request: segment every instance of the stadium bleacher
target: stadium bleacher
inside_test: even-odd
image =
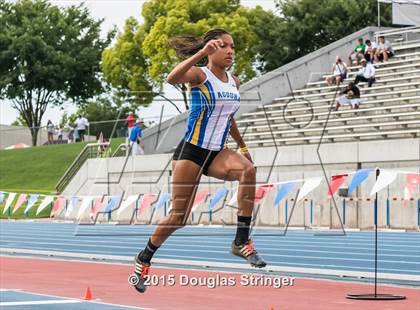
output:
[[[351,110],[348,106],[338,111],[333,110],[338,92],[354,79],[360,66],[349,67],[348,78],[339,86],[328,86],[323,77],[317,81],[309,81],[304,88],[294,90],[287,96],[274,99],[272,103],[260,106],[254,111],[242,114],[237,122],[247,144],[252,147],[257,147],[319,143],[322,135],[324,142],[339,142],[402,138],[420,137],[420,41],[401,41],[397,35],[397,44],[394,48],[396,55],[387,62],[375,63],[376,71],[376,83],[368,89],[367,83],[359,83],[362,103],[359,110]]]

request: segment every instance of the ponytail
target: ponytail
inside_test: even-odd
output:
[[[229,34],[228,32],[222,29],[214,29],[207,32],[202,38],[186,35],[180,35],[169,39],[169,45],[175,50],[178,57],[184,59],[189,57],[195,54],[199,51],[211,40],[216,39],[225,34]]]
[[[175,50],[178,57],[184,59],[182,58],[187,58],[195,54],[205,46],[206,42],[201,38],[192,36],[184,35],[180,35],[169,39],[169,45]]]

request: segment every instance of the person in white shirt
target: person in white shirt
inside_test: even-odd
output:
[[[80,115],[78,115],[78,117],[76,121],[76,126],[80,139],[80,141],[84,142],[84,136],[86,131],[86,127],[89,126],[88,120]]]
[[[388,61],[388,59],[394,56],[394,52],[390,42],[387,40],[385,40],[384,36],[378,36],[379,42],[376,54],[375,55],[375,61],[379,62],[380,61]]]
[[[333,75],[326,77],[326,82],[330,87],[335,79],[336,84],[338,85],[344,81],[346,79],[347,75],[347,65],[343,62],[339,56],[336,56],[336,60],[332,67]]]
[[[362,66],[355,78],[354,84],[358,84],[360,81],[369,83],[368,84],[368,88],[369,86],[370,88],[375,81],[375,68],[372,64],[367,62],[366,59],[362,59],[361,64],[363,65]]]
[[[360,95],[360,91],[358,87],[352,82],[349,82],[349,83],[346,88],[339,93],[339,97],[336,100],[336,106],[335,111],[337,111],[338,110],[340,106],[350,105],[352,109],[358,109],[361,103]]]
[[[364,56],[367,61],[373,63],[374,58],[378,48],[378,46],[376,42],[372,42],[369,40],[365,40],[366,48]]]

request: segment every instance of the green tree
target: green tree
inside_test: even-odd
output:
[[[19,114],[17,118],[10,124],[13,126],[22,126],[27,127],[26,122],[22,114]]]
[[[100,63],[102,51],[108,46],[115,32],[109,32],[106,39],[100,39],[100,28],[102,20],[96,21],[91,18],[88,9],[82,5],[69,7],[64,9],[51,5],[47,0],[19,0],[13,3],[4,0],[0,0],[0,98],[7,98],[13,101],[13,106],[23,117],[31,132],[33,145],[36,145],[38,131],[43,116],[48,106],[61,104],[66,100],[71,100],[79,105],[93,96],[102,92],[102,83],[100,77]]]
[[[257,42],[257,37],[254,32],[247,16],[248,10],[239,4],[239,0],[151,0],[144,3],[142,13],[144,20],[144,24],[139,24],[132,18],[127,20],[123,33],[119,34],[116,44],[103,52],[103,70],[106,80],[114,87],[119,90],[119,94],[129,96],[133,104],[146,106],[151,102],[153,97],[161,92],[166,76],[179,60],[168,44],[168,39],[176,35],[185,34],[200,36],[207,31],[213,28],[223,28],[230,32],[235,40],[236,58],[233,70],[244,82],[255,76],[254,57],[254,52],[252,48]],[[186,101],[185,88],[181,87]],[[145,95],[139,97],[140,93]],[[147,96],[148,92],[152,96]]]
[[[287,48],[282,41],[282,39],[279,35],[285,27],[287,25],[282,21],[281,17],[275,14],[271,10],[267,11],[257,5],[255,8],[251,9],[247,12],[247,17],[252,28],[258,39],[258,42],[250,47],[254,56],[255,66],[258,70],[259,73],[265,73],[273,70],[281,66],[284,62],[283,60],[288,53]]]
[[[154,96],[152,83],[147,73],[147,60],[143,54],[142,48],[142,44],[145,35],[143,27],[132,17],[126,20],[123,32],[118,35],[114,46],[105,50],[102,56],[102,68],[105,80],[116,89],[117,93],[121,98],[128,99],[130,106],[133,110],[140,105],[147,105],[152,101]]]

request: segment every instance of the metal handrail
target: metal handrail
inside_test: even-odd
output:
[[[420,30],[420,26],[411,26],[409,27],[400,28],[394,29],[390,29],[378,31],[374,34],[377,35],[383,34],[384,35],[397,34],[409,32],[417,32],[412,30]]]
[[[123,144],[120,144],[112,155],[111,157],[120,157],[121,155],[120,156],[121,153],[125,155],[122,155],[125,156],[126,155],[127,147],[126,143],[121,143]]]
[[[416,33],[420,32],[420,26],[412,26],[410,27],[402,28],[385,30],[376,32],[375,35],[375,40],[377,40],[380,35],[383,35],[387,37],[400,36],[401,36],[401,38],[404,38],[405,35],[405,41],[408,41],[408,34],[412,33]]]
[[[106,142],[104,143],[90,143],[85,146],[62,176],[57,183],[55,187],[57,192],[61,193],[80,169],[87,159],[97,157],[98,151],[98,147],[104,146],[109,147],[110,143]],[[95,152],[93,154],[92,149],[95,148]],[[91,155],[95,154],[95,156]]]

